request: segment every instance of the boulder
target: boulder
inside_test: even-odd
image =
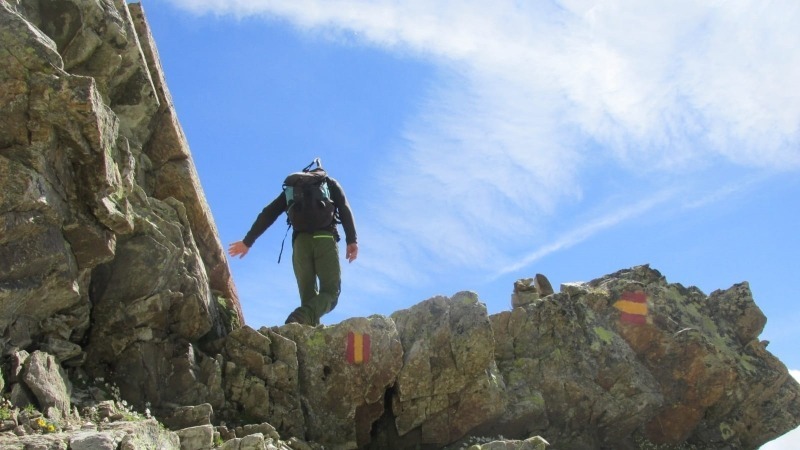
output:
[[[536,436],[521,441],[519,440],[496,440],[481,444],[470,445],[466,450],[545,450],[549,444],[546,440],[538,436]]]
[[[172,429],[182,429],[195,426],[208,425],[212,424],[213,409],[212,405],[206,403],[195,406],[188,406],[176,408],[169,416],[163,418],[164,424]]]
[[[266,439],[272,439],[276,441],[280,439],[280,436],[275,428],[270,423],[263,423],[259,424],[248,424],[241,427],[237,427],[235,431],[236,436],[243,437],[255,434],[260,434]]]
[[[299,383],[297,344],[272,330],[264,328],[257,331],[245,326],[231,333],[225,340],[223,351],[225,362],[223,375],[225,380],[224,388],[226,399],[243,410],[250,417],[259,421],[270,421],[284,433],[291,435],[303,435],[305,424],[298,387]],[[235,416],[229,418],[236,421],[235,412],[229,412]]]
[[[201,425],[203,426],[190,427],[176,431],[176,433],[180,439],[180,446],[181,450],[210,450],[214,445],[213,441],[214,437],[214,428],[210,425]]]
[[[265,439],[263,435],[259,433],[255,433],[241,438],[239,446],[239,450],[263,450],[266,448]]]
[[[403,364],[403,350],[394,321],[382,316],[373,316],[368,318],[355,318],[346,320],[332,327],[312,327],[296,324],[290,324],[274,329],[275,332],[295,342],[297,346],[298,372],[298,391],[305,418],[305,434],[292,434],[334,448],[357,448],[370,442],[373,424],[384,414],[386,392],[394,383]]]
[[[565,448],[590,448],[611,447],[628,436],[641,425],[643,418],[651,417],[664,402],[656,381],[630,348],[587,304],[595,299],[560,293],[491,317],[496,343],[497,364],[505,382],[509,398],[508,406],[499,422],[485,430],[489,435],[500,434],[521,440],[539,433],[555,445]]]
[[[583,447],[640,445],[678,445],[689,443],[705,448],[755,448],[798,425],[800,397],[793,394],[800,386],[756,338],[763,325],[763,317],[755,306],[746,282],[707,296],[697,288],[668,283],[660,273],[647,266],[637,266],[589,282],[562,285],[561,293],[535,304],[492,317],[498,348],[498,364],[512,393],[517,385],[523,394],[531,388],[540,393],[536,430],[556,446]],[[534,322],[529,332],[521,333],[514,331],[525,320]],[[514,378],[530,372],[536,376],[517,384]],[[512,425],[515,421],[506,413],[503,424]],[[528,344],[520,343],[519,336],[527,336]],[[509,411],[519,410],[513,399]],[[520,433],[533,433],[511,426]],[[535,356],[528,360],[520,352]]]
[[[408,435],[405,440],[427,445],[443,445],[459,439],[472,429],[500,415],[505,408],[506,400],[505,386],[495,364],[494,337],[485,306],[478,301],[477,294],[462,291],[451,298],[435,297],[406,310],[395,312],[392,317],[396,324],[404,350],[404,363],[398,375],[392,398],[392,410],[397,434],[401,437]]]
[[[22,379],[30,390],[35,396],[42,411],[47,413],[48,417],[54,419],[62,419],[70,413],[70,400],[71,384],[64,370],[53,356],[40,351],[34,351],[26,362],[22,374]]]
[[[106,432],[80,432],[69,439],[70,450],[116,450],[124,437],[125,433],[121,431],[108,431]]]

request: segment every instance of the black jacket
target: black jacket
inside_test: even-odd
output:
[[[353,215],[343,190],[340,184],[335,179],[328,177],[327,180],[331,198],[336,208],[336,214],[343,227],[347,244],[357,243],[357,235]],[[282,191],[270,204],[266,206],[258,216],[247,234],[243,240],[244,244],[251,247],[257,238],[267,230],[287,208],[287,199]],[[333,233],[337,241],[340,239],[336,225],[338,223],[334,220],[327,228],[317,231],[329,231]],[[294,230],[293,237],[298,233]]]

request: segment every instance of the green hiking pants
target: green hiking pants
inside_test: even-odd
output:
[[[331,232],[316,232],[314,233],[298,233],[293,242],[293,267],[297,282],[301,302],[301,306],[292,313],[295,317],[300,316],[300,322],[315,326],[319,324],[321,316],[334,309],[337,303],[341,288],[341,269],[339,259],[338,245]]]

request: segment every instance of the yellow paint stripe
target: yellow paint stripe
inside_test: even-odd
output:
[[[643,315],[647,315],[647,304],[645,303],[633,302],[625,300],[620,300],[615,303],[614,307],[623,312],[631,314]]]
[[[359,363],[363,362],[363,335],[360,333],[354,333],[353,345],[354,349],[354,356],[353,354],[354,363]]]

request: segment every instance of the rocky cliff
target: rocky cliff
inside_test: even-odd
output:
[[[118,0],[0,0],[0,393],[0,444],[4,448],[88,449],[211,448],[216,443],[230,449],[271,448],[462,448],[560,448],[754,448],[800,425],[800,387],[758,338],[766,321],[745,283],[708,294],[670,282],[648,266],[635,267],[588,282],[562,285],[559,293],[544,292],[534,280],[521,280],[514,285],[511,310],[490,316],[475,293],[433,298],[387,317],[352,318],[334,326],[312,328],[295,324],[257,329],[245,326],[223,251],[171,101],[141,6]],[[481,437],[502,436],[504,440],[487,444]]]

